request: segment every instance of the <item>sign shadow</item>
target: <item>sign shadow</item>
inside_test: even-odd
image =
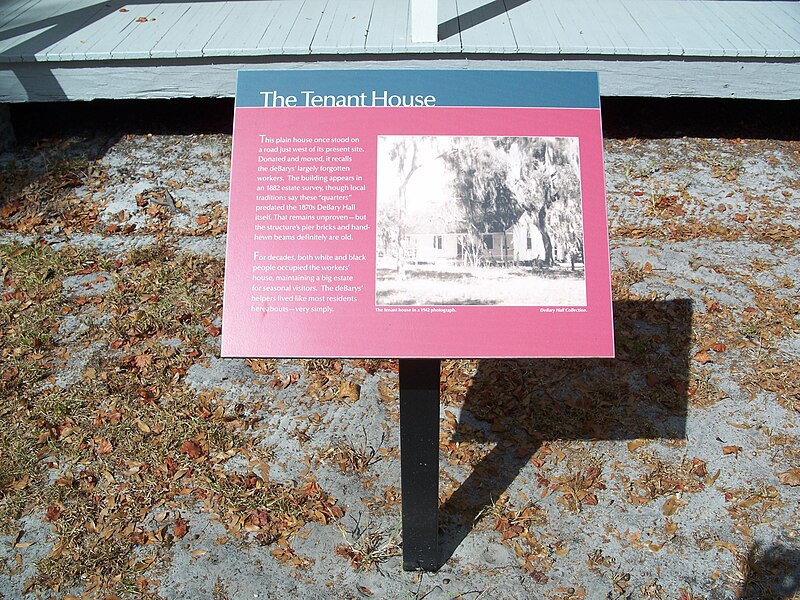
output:
[[[483,509],[497,500],[541,448],[551,441],[570,440],[681,439],[685,437],[689,380],[692,304],[688,298],[664,301],[620,301],[614,303],[616,359],[481,360],[469,388],[461,394],[448,395],[447,373],[443,364],[442,397],[445,407],[454,396],[456,405],[463,403],[461,415],[449,440],[443,440],[444,451],[457,453],[471,447],[479,457],[481,448],[494,447],[473,466],[472,474],[439,506],[439,565],[445,564],[473,528]]]
[[[140,0],[110,1],[96,0],[82,3],[73,3],[77,8],[64,1],[60,9],[55,2],[56,10],[46,7],[39,11],[37,6],[28,11],[26,6],[13,8],[5,15],[6,20],[0,33],[0,60],[9,63],[10,69],[30,98],[35,94],[46,95],[49,101],[66,101],[70,99],[54,74],[54,69],[62,67],[60,60],[52,61],[52,67],[38,72],[32,77],[22,63],[35,61],[38,54],[46,54],[60,42],[86,29],[119,11],[129,12],[137,7],[146,8],[153,4],[150,0]],[[159,4],[182,4],[185,0],[160,0]],[[216,0],[195,0],[195,2],[212,4]],[[121,35],[109,28],[108,35]],[[113,58],[110,53],[101,60],[107,60]],[[131,13],[131,21],[135,20],[135,13]]]

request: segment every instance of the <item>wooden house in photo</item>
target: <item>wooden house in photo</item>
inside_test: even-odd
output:
[[[432,264],[457,263],[463,260],[463,238],[465,234],[457,233],[414,233],[406,236],[405,250],[406,254],[406,259],[413,263],[428,263]]]
[[[511,254],[515,263],[531,263],[545,258],[545,249],[543,239],[541,233],[535,223],[532,215],[526,212],[520,218],[514,225],[507,230],[505,234],[511,241]]]
[[[504,231],[484,233],[480,237],[482,246],[476,250],[480,263],[486,265],[529,264],[544,259],[545,253],[543,238],[532,216],[524,212],[519,220],[511,227]],[[407,234],[404,247],[407,261],[419,264],[466,264],[469,260],[469,247],[475,243],[473,238],[467,233],[428,232]]]

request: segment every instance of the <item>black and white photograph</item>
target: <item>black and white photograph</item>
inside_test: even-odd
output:
[[[491,305],[524,306],[586,306],[583,224],[578,137],[414,136],[379,136],[377,164],[377,242],[376,305]]]

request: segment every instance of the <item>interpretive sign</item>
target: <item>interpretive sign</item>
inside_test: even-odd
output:
[[[317,357],[556,357],[613,356],[613,335],[600,109],[596,74],[578,72],[380,70],[240,71],[236,93],[222,339],[222,356]]]

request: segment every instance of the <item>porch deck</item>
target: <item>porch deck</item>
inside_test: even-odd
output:
[[[6,0],[0,7],[0,102],[46,101],[103,98],[232,97],[237,68],[446,68],[575,69],[600,71],[601,93],[607,96],[674,96],[800,99],[800,3],[794,1],[738,0],[438,0],[438,42],[414,43],[411,34],[410,0],[74,0]]]

